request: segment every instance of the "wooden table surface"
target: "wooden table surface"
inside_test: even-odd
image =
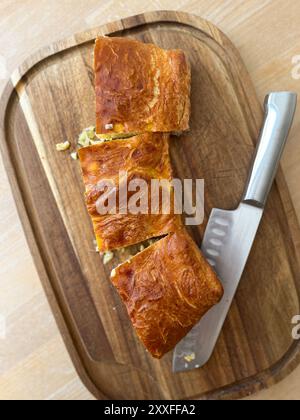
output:
[[[299,91],[300,83],[300,43],[300,0],[176,0],[131,0],[125,1],[83,0],[2,0],[0,6],[0,92],[13,69],[30,54],[43,46],[72,34],[116,19],[150,10],[167,9],[181,10],[199,15],[210,20],[224,31],[238,47],[255,84],[260,100],[269,90],[290,90]],[[0,399],[94,399],[81,383],[73,367],[58,330],[43,291],[24,236],[4,169],[1,160],[0,165],[0,375]],[[282,164],[297,214],[300,220],[300,141],[296,138],[300,133],[300,106],[282,162]],[[300,399],[300,366],[287,378],[270,389],[260,392],[251,399]]]

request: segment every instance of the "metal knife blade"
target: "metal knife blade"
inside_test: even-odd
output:
[[[233,211],[226,211],[215,209],[212,212],[206,230],[202,245],[202,251],[222,281],[224,291],[224,295],[221,303],[212,308],[181,342],[176,346],[174,357],[174,371],[190,370],[204,365],[208,360],[212,353],[235,294],[258,228],[260,222],[263,214],[263,209],[246,204],[241,204],[237,210]],[[194,354],[195,359],[188,363],[184,357]]]
[[[268,95],[265,100],[265,119],[256,150],[245,192],[242,200],[238,208],[232,211],[213,209],[208,222],[202,245],[202,251],[220,278],[224,288],[224,295],[222,301],[208,312],[200,321],[175,348],[173,358],[173,371],[177,372],[189,370],[203,366],[211,357],[237,289],[255,238],[263,213],[264,206],[275,176],[293,118],[295,112],[297,97],[296,93],[286,92],[276,92]]]

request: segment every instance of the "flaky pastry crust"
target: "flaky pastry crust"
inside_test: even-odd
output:
[[[174,347],[213,305],[219,302],[223,294],[223,288],[215,273],[185,229],[180,229],[176,233],[170,234],[117,268],[113,272],[111,278],[126,306],[127,310],[137,334],[152,356],[160,358]]]
[[[132,39],[112,37],[101,37],[96,40],[94,55],[96,102],[96,130],[99,135],[113,135],[117,133],[166,132],[180,132],[189,128],[190,106],[190,92],[191,76],[190,67],[183,51],[179,50],[164,50],[155,45],[143,43]]]
[[[151,203],[151,179],[159,179],[172,180],[172,172],[169,154],[169,135],[161,133],[146,133],[126,139],[116,140],[79,149],[79,154],[86,191],[86,204],[93,223],[99,250],[104,251],[122,248],[139,243],[154,237],[159,237],[175,230],[181,225],[181,217],[174,214],[174,205],[171,205],[171,214],[163,214],[162,207],[157,210],[157,214],[132,214],[120,214],[122,209],[118,205],[116,214],[100,215],[97,208],[97,201],[102,193],[99,189],[99,183],[104,180],[110,180],[117,186],[116,195],[119,204],[119,191],[123,178],[119,178],[120,172],[126,171],[128,182],[134,179],[141,179],[147,181],[149,192],[149,207]],[[128,192],[126,204],[130,204],[130,199],[134,193]]]

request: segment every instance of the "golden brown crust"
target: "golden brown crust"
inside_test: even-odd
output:
[[[139,337],[151,354],[155,357],[159,358],[172,349],[188,332],[212,306],[219,302],[223,294],[223,288],[216,275],[196,245],[183,228],[159,241],[113,271],[111,280],[118,290],[125,304],[134,327]]]
[[[190,105],[190,89],[191,77],[190,68],[184,53],[180,50],[164,50],[153,44],[146,44],[132,39],[100,37],[96,40],[94,57],[96,97],[96,130],[98,134],[129,133],[127,132],[137,133],[149,131],[158,132],[180,132],[189,128]],[[109,124],[113,124],[113,129],[109,128]]]
[[[145,133],[128,139],[112,141],[80,149],[79,154],[86,191],[86,204],[92,219],[98,245],[100,251],[116,249],[136,244],[148,239],[161,236],[173,231],[181,225],[181,217],[174,214],[171,206],[171,214],[164,215],[161,208],[158,214],[119,214],[121,209],[118,205],[116,214],[99,215],[96,204],[101,194],[98,187],[100,181],[109,180],[117,184],[116,196],[119,203],[119,172],[126,171],[128,180],[137,179],[142,179],[147,182],[149,189],[149,204],[151,199],[150,194],[151,179],[172,179],[172,173],[169,152],[169,135],[160,133]],[[128,193],[128,203],[134,193]]]

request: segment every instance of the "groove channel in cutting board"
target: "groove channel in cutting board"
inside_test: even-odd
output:
[[[299,230],[284,179],[280,171],[267,205],[266,212],[237,295],[212,359],[203,369],[187,373],[173,374],[171,370],[171,353],[160,361],[151,359],[133,332],[125,310],[109,280],[110,269],[121,261],[118,255],[110,265],[104,267],[99,256],[94,251],[92,227],[83,200],[83,187],[79,164],[70,159],[69,153],[63,154],[55,152],[55,144],[66,139],[75,141],[82,128],[95,124],[92,56],[94,40],[98,34],[129,36],[167,48],[182,48],[189,57],[192,67],[192,115],[190,132],[172,141],[171,152],[175,175],[181,178],[205,178],[205,223],[191,232],[199,245],[210,210],[214,207],[229,209],[235,208],[241,196],[262,118],[262,111],[249,77],[239,56],[232,44],[216,27],[198,17],[176,12],[154,12],[126,19],[75,36],[45,49],[22,65],[14,75],[3,96],[0,110],[1,148],[26,234],[53,311],[75,365],[83,381],[98,398],[217,398],[240,397],[273,383],[285,376],[299,363],[299,344],[291,339],[291,318],[299,312]]]

